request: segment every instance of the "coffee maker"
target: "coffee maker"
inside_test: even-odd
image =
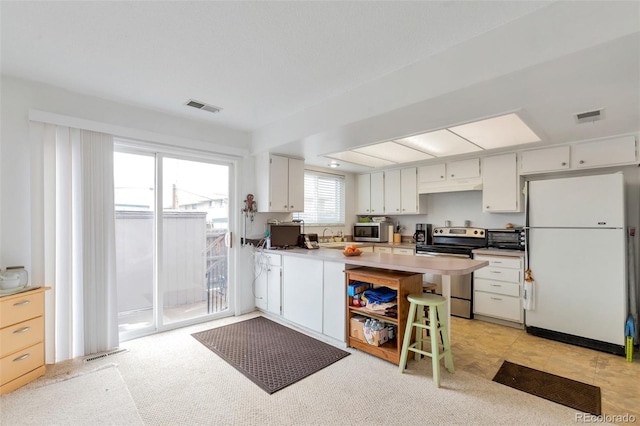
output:
[[[413,236],[414,241],[418,244],[425,244],[429,245],[432,244],[432,225],[424,223],[417,223],[415,232]]]

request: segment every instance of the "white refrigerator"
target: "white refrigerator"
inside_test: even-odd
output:
[[[625,335],[624,331],[627,309],[624,179],[622,173],[534,181],[527,183],[527,236],[526,261],[534,279],[533,290],[533,309],[525,311],[525,322],[528,333],[609,352],[624,354]]]

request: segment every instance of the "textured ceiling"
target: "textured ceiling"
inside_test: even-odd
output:
[[[268,151],[304,157],[308,165],[327,166],[326,154],[443,128],[514,111],[542,138],[542,144],[559,143],[640,131],[640,1],[355,1],[226,2],[222,1],[124,1],[114,2],[0,1],[2,74],[45,83],[72,91],[250,133],[253,153]],[[572,114],[605,107],[606,118],[595,125],[576,126]],[[224,108],[215,115],[183,105],[190,98]]]
[[[208,1],[188,2],[52,2],[1,2],[2,21],[2,73],[50,84],[78,92],[194,118],[213,121],[226,126],[251,131],[395,71],[545,6],[547,2],[229,2]],[[223,113],[212,116],[182,105],[190,98],[222,107]]]

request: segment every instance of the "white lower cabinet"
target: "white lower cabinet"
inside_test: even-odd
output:
[[[373,250],[374,252],[379,253],[397,254],[402,255],[414,255],[415,253],[413,249],[411,248],[396,247],[382,246],[375,246]]]
[[[309,329],[321,333],[323,329],[323,261],[292,256],[284,256],[283,261],[283,315],[285,319]]]
[[[488,261],[489,265],[474,272],[474,314],[480,315],[523,324],[524,320],[524,315],[522,302],[523,288],[523,258],[514,256],[492,256],[475,254],[474,259]]]
[[[281,315],[281,298],[282,278],[281,269],[282,256],[269,253],[261,253],[256,256],[255,274],[256,273],[254,289],[255,305],[260,309],[277,315]]]
[[[323,264],[323,334],[333,338],[342,342],[346,341],[346,317],[344,307],[346,305],[345,278],[345,264],[338,262],[331,262],[325,261]]]

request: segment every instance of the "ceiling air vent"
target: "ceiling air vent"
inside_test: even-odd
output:
[[[594,122],[600,120],[604,118],[604,109],[595,110],[581,113],[575,114],[575,119],[577,124],[589,122]]]
[[[222,108],[218,107],[198,101],[192,100],[191,99],[185,104],[188,106],[213,113],[216,113],[222,110]]]

